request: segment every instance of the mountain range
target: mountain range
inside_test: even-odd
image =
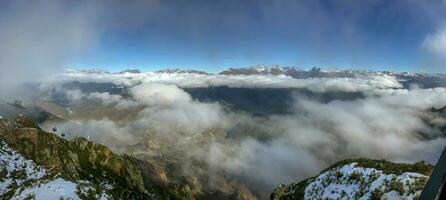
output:
[[[209,73],[205,71],[190,69],[183,69],[177,68],[160,70],[153,72],[147,72],[145,73],[158,74],[168,74],[173,75],[177,74],[188,75],[194,75],[209,76],[213,75],[236,76],[248,76],[252,75],[269,76],[280,76],[291,77],[297,79],[326,78],[360,78],[374,76],[381,76],[385,75],[390,77],[394,77],[402,83],[405,87],[409,87],[415,84],[423,88],[442,87],[446,87],[446,74],[440,73],[408,72],[383,71],[361,70],[348,69],[324,68],[314,67],[308,70],[304,70],[294,66],[270,65],[256,65],[251,67],[229,68],[216,74]],[[67,73],[84,74],[90,75],[99,74],[120,74],[135,75],[143,73],[140,70],[130,69],[115,73],[111,73],[105,70],[99,69],[89,69],[87,70],[68,70]]]
[[[329,77],[354,77],[362,75],[379,74],[384,74],[401,77],[440,76],[446,76],[442,73],[409,72],[383,71],[348,69],[328,68],[314,67],[308,70],[303,69],[295,66],[286,66],[275,64],[270,65],[257,65],[245,67],[231,67],[215,74],[226,75],[283,75],[295,78]],[[192,69],[180,68],[167,68],[160,70],[156,70],[155,73],[185,73],[209,75],[214,74],[205,71]],[[93,68],[95,69],[79,70],[70,69],[66,72],[79,72],[89,74],[113,74],[113,73],[107,71],[99,68]],[[139,69],[126,69],[115,74],[132,73],[142,73]]]

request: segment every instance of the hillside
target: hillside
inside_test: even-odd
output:
[[[38,127],[32,120],[24,117],[19,117],[13,122],[2,120],[0,124],[0,139],[26,159],[31,160],[50,174],[73,182],[82,182],[87,181],[92,183],[98,187],[104,189],[108,188],[106,193],[114,197],[125,198],[129,197],[134,198],[149,197],[150,195],[144,185],[141,173],[136,166],[134,159],[126,156],[119,156],[110,151],[107,147],[87,141],[83,138],[76,138],[71,141],[68,141],[53,134],[45,132]]]
[[[0,119],[0,150],[1,164],[0,199],[6,199],[15,198],[19,199],[28,198],[45,199],[62,197],[72,199],[182,199],[201,199],[210,197],[240,199],[253,198],[249,191],[243,190],[230,195],[236,195],[231,197],[216,191],[200,191],[194,190],[194,186],[186,183],[160,183],[156,179],[156,169],[152,169],[154,164],[125,155],[117,155],[103,145],[93,143],[83,138],[75,138],[69,141],[52,133],[45,132],[36,125],[31,119],[21,116],[12,121]]]
[[[0,144],[0,156],[1,162],[0,167],[1,171],[0,174],[1,178],[0,183],[0,199],[25,199],[29,198],[40,199],[56,199],[60,198],[69,199],[106,199],[111,198],[104,192],[106,185],[96,185],[88,181],[69,181],[57,174],[53,174],[42,167],[37,165],[31,160],[26,159],[16,151],[12,149],[5,142],[1,141]]]
[[[270,196],[270,200],[313,199],[393,199],[417,199],[427,181],[429,176],[433,170],[433,166],[421,162],[413,164],[402,164],[394,163],[382,160],[356,159],[341,161],[326,169],[316,176],[297,183],[286,185],[282,184],[278,186]]]

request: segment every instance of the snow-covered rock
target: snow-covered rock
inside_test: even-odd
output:
[[[38,184],[38,185],[25,188],[23,191],[19,191],[13,196],[12,200],[16,200],[25,199],[31,197],[37,200],[58,199],[62,198],[65,199],[75,200],[80,199],[76,192],[76,184],[72,182],[65,180],[61,178],[56,178],[56,179],[49,181],[45,183]]]
[[[4,142],[0,141],[0,194],[3,194],[10,191],[15,187],[19,187],[27,181],[34,180],[38,180],[46,175],[46,171],[41,167],[37,166],[30,160],[25,159],[18,153],[12,149]]]
[[[243,68],[230,68],[219,73],[219,74],[224,75],[282,75],[291,76],[291,77],[297,74],[297,73],[304,72],[304,70],[292,66],[270,65],[271,66],[263,65],[257,65],[255,66]]]
[[[372,197],[381,197],[385,199],[412,199],[420,194],[421,191],[420,184],[423,185],[427,181],[428,177],[424,175],[416,173],[406,172],[400,175],[392,174],[386,174],[381,170],[370,168],[356,167],[356,163],[352,163],[323,173],[319,176],[305,188],[305,199],[316,199],[320,198],[325,199],[362,199],[360,200],[372,199]]]
[[[310,178],[295,184],[286,185],[282,184],[277,187],[271,196],[272,200],[293,199],[335,199],[339,200],[358,199],[362,200],[375,199],[392,199],[410,200],[418,198],[428,179],[428,174],[432,171],[432,166],[424,163],[406,164],[399,164],[381,160],[356,159],[348,162],[342,161],[325,170],[316,177]]]
[[[95,199],[108,199],[109,196],[103,192],[96,189],[90,182],[84,181],[73,182],[62,178],[57,175],[53,175],[49,173],[42,167],[37,165],[31,160],[25,158],[13,149],[8,146],[6,142],[0,140],[0,199],[11,199],[18,200],[32,198],[37,200],[60,199],[82,199],[81,196],[88,197],[93,195]]]

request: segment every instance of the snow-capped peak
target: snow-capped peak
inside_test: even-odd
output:
[[[220,74],[229,75],[277,75],[285,75],[289,76],[294,73],[298,72],[302,72],[304,70],[295,67],[293,66],[271,65],[255,65],[255,66],[244,68],[230,68],[221,72],[220,73]]]
[[[174,69],[165,69],[156,71],[156,73],[170,73],[168,74],[177,73],[182,73],[199,74],[205,74],[207,75],[208,73],[204,71],[202,71],[190,69],[172,68]]]

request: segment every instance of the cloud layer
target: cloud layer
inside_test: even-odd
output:
[[[62,69],[68,55],[79,55],[84,49],[93,45],[96,34],[96,29],[93,25],[90,20],[94,13],[85,7],[77,6],[68,9],[63,1],[28,2],[16,1],[5,1],[0,13],[0,47],[3,51],[0,55],[0,90],[2,97],[13,96],[24,96],[19,89],[20,84],[44,80],[50,75]]]
[[[395,77],[380,73],[376,73],[365,76],[360,76],[353,78],[320,78],[298,79],[286,76],[262,75],[208,75],[189,73],[160,73],[152,72],[135,74],[129,73],[120,74],[100,73],[91,74],[77,71],[73,71],[57,76],[56,81],[61,81],[104,82],[110,82],[129,87],[142,83],[155,83],[175,85],[184,88],[225,86],[239,88],[304,88],[314,92],[326,92],[330,91],[353,92],[358,92],[377,89],[396,88],[402,88],[402,86]]]
[[[99,106],[113,106],[118,110],[141,106],[135,118],[129,121],[113,121],[108,118],[98,119],[79,119],[57,126],[72,136],[87,136],[94,141],[106,144],[118,151],[126,152],[130,144],[149,142],[166,145],[168,150],[158,149],[159,153],[166,154],[173,153],[186,159],[177,164],[184,167],[184,173],[195,174],[189,170],[194,160],[206,163],[209,167],[208,176],[216,176],[222,173],[248,185],[250,189],[261,195],[268,193],[279,183],[294,182],[316,174],[321,169],[341,159],[363,157],[404,162],[414,162],[422,160],[435,163],[446,141],[443,134],[431,124],[446,124],[445,118],[427,111],[432,107],[440,108],[446,105],[446,88],[421,89],[416,87],[402,89],[399,83],[392,77],[384,75],[347,79],[331,78],[319,78],[303,80],[269,76],[232,76],[184,74],[180,75],[147,73],[135,75],[102,74],[89,76],[84,75],[77,77],[83,81],[109,81],[127,86],[129,97],[123,97],[106,93],[93,93],[85,94],[77,90],[65,92],[74,101],[99,100]],[[220,84],[235,87],[291,87],[302,87],[316,92],[351,91],[363,93],[363,97],[355,99],[320,102],[301,94],[295,96],[294,107],[290,114],[258,117],[229,109],[220,103],[199,102],[179,87],[201,86],[206,87]],[[121,107],[114,105],[127,105]]]
[[[422,48],[424,51],[426,57],[424,63],[425,64],[427,68],[431,68],[435,71],[440,72],[445,72],[446,70],[446,26],[441,26],[434,32],[428,35],[425,39],[422,44]]]

